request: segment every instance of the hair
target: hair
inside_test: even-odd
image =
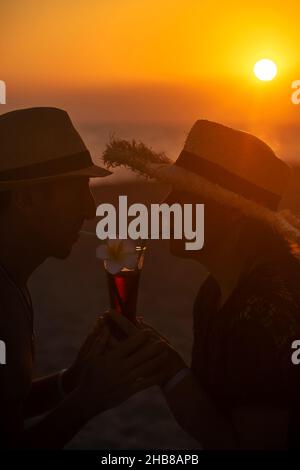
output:
[[[237,230],[240,243],[245,249],[246,252],[249,248],[249,255],[258,258],[270,257],[280,254],[295,254],[299,248],[295,243],[278,230],[277,226],[264,219],[257,218],[253,215],[248,215],[236,208],[210,201],[207,201],[208,210],[211,211],[212,217],[219,221],[224,222],[224,226],[230,227],[230,231]]]
[[[238,207],[228,205],[212,199],[208,197],[201,197],[197,194],[186,191],[179,191],[173,189],[167,198],[167,202],[192,203],[203,203],[205,207],[206,228],[211,235],[213,239],[220,236],[226,245],[226,239],[229,241],[235,237],[234,243],[239,244],[239,249],[243,249],[248,255],[248,257],[257,260],[280,254],[285,255],[297,253],[297,245],[280,231],[278,230],[278,226],[263,218],[258,218],[253,214],[248,214]],[[206,247],[209,243],[209,239],[207,239]]]

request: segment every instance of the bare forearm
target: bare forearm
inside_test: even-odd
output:
[[[36,416],[47,412],[55,407],[62,400],[62,396],[59,392],[58,385],[58,373],[35,380],[32,384],[30,392],[25,404],[25,414],[26,418]]]
[[[201,389],[195,378],[191,374],[182,380],[176,387],[165,395],[165,397],[172,412],[179,425],[203,445],[205,449],[232,449],[238,447],[234,435],[234,431],[231,423],[224,418],[218,411],[210,399]]]
[[[59,404],[64,398],[58,385],[60,372],[41,378],[37,379],[33,381],[29,396],[27,398],[25,405],[25,418],[33,417],[47,412]],[[61,378],[61,385],[65,394],[71,393],[75,388],[76,385],[73,376],[69,370],[66,370]]]

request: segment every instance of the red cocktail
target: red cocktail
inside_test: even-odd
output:
[[[136,322],[136,312],[138,292],[140,276],[144,261],[144,257],[146,248],[145,246],[136,246],[136,261],[135,266],[131,268],[125,267],[121,268],[117,273],[113,273],[109,272],[107,260],[104,261],[104,266],[106,270],[109,291],[110,303],[110,307],[126,317],[127,318],[134,323]]]
[[[122,314],[135,323],[136,313],[136,308],[138,291],[140,274],[140,270],[131,271],[122,271],[114,275],[108,272],[107,273],[108,285],[109,289],[110,303],[111,308]]]

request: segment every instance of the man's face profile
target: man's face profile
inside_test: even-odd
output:
[[[32,224],[33,229],[36,233],[43,247],[46,256],[51,256],[62,259],[68,256],[72,248],[72,245],[76,242],[80,228],[85,220],[94,218],[96,209],[94,200],[89,188],[89,178],[85,177],[81,177],[71,178],[70,177],[55,180],[42,185],[38,185],[30,189],[32,199],[31,203],[26,209]]]

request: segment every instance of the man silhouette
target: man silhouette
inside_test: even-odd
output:
[[[85,423],[96,414],[119,403],[137,391],[155,383],[159,380],[158,370],[164,345],[151,342],[146,332],[139,332],[113,348],[109,348],[111,337],[105,322],[99,320],[94,330],[85,341],[74,363],[66,370],[45,378],[33,380],[32,374],[34,355],[33,312],[27,281],[36,268],[49,257],[66,258],[69,254],[84,220],[93,218],[95,214],[95,204],[89,188],[89,177],[104,177],[110,174],[106,169],[93,165],[90,154],[66,112],[55,108],[34,108],[15,111],[0,115],[0,338],[6,349],[6,364],[0,364],[0,445],[7,447],[38,448],[62,448]],[[24,431],[24,418],[44,413],[50,411],[38,424]]]

